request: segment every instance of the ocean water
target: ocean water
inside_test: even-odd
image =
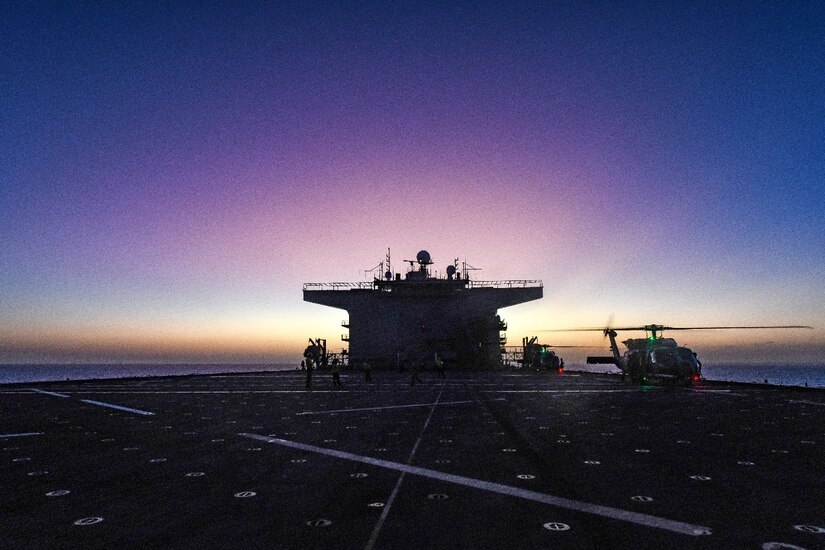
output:
[[[44,381],[130,378],[135,377],[173,376],[200,374],[248,373],[253,372],[295,370],[298,365],[254,364],[91,364],[78,364],[76,365],[0,365],[0,384],[21,383]]]
[[[754,383],[767,383],[772,385],[812,387],[825,388],[825,364],[817,365],[717,365],[704,363],[702,369],[702,374],[705,379],[709,380]],[[608,365],[571,365],[570,370],[580,370],[592,372],[619,372],[615,367]]]
[[[297,365],[271,364],[139,364],[84,364],[82,365],[0,365],[0,384],[52,381],[164,376],[174,376],[198,374],[212,374],[241,373],[297,370]],[[703,369],[703,377],[710,380],[756,383],[768,383],[774,385],[818,387],[825,388],[825,365],[780,366],[772,365],[714,365],[704,364]],[[607,365],[571,365],[567,369],[595,372],[619,372],[615,367]]]

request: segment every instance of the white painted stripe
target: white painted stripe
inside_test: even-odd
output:
[[[65,398],[69,398],[70,396],[64,394],[42,390],[35,388],[31,388],[31,392],[32,391],[42,394],[58,397]]]
[[[411,404],[391,406],[343,409],[319,411],[307,411],[296,413],[296,415],[308,415],[333,413],[352,412],[356,412],[374,410],[379,410],[405,408],[424,407],[439,405],[445,405],[460,404],[473,403],[476,401],[470,400],[463,400],[465,401],[442,402],[415,404]]]
[[[107,403],[98,401],[83,399],[79,401],[89,404],[120,410],[127,412],[130,412],[142,415],[154,415],[155,413],[126,407]]]
[[[534,389],[522,390],[484,390],[480,393],[543,393],[566,394],[602,393],[612,393],[635,392],[639,392],[642,388],[624,388],[622,389],[583,389],[561,390],[538,390]],[[660,388],[646,387],[645,390],[654,390]]]
[[[482,490],[542,503],[561,508],[674,532],[693,536],[710,535],[712,531],[709,527],[701,526],[601,505],[582,502],[497,483],[437,471],[425,468],[408,465],[300,443],[286,440],[247,433],[241,433],[237,435],[300,450],[367,464]]]
[[[794,400],[790,399],[786,401],[789,403],[814,405],[821,406],[825,406],[825,402],[820,402],[808,400]]]
[[[372,550],[375,544],[391,508],[403,482],[406,472],[402,472],[398,479],[378,520],[365,547],[365,550]],[[431,405],[431,409],[417,440],[406,461],[406,465],[410,465],[418,448],[441,396],[443,393],[443,387],[435,402]]]
[[[5,438],[21,437],[32,436],[41,435],[44,433],[40,432],[28,432],[28,433],[6,434],[0,434],[0,439]]]

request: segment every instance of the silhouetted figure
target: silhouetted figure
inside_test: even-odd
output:
[[[412,367],[412,373],[410,385],[414,386],[416,382],[423,383],[419,375],[420,367],[420,361],[414,361]]]
[[[446,379],[445,372],[445,366],[444,362],[440,357],[436,355],[435,362],[438,375],[438,378],[442,379]]]
[[[333,386],[341,386],[340,376],[340,372],[339,361],[337,357],[334,357],[332,361],[332,370]]]
[[[365,361],[363,364],[365,378],[365,382],[370,383],[371,383],[372,378],[371,377],[371,366],[369,362]]]
[[[306,388],[310,388],[311,384],[313,365],[313,360],[307,356],[306,361]]]

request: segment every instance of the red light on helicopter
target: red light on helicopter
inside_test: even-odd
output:
[[[693,380],[694,382],[699,381],[700,377],[697,373],[696,375],[693,376]]]

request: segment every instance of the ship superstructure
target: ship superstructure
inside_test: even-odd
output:
[[[432,275],[430,254],[423,249],[410,264],[410,269],[404,274],[391,272],[387,256],[387,270],[381,269],[383,277],[364,282],[346,283],[306,283],[303,287],[304,301],[346,310],[349,318],[341,324],[350,331],[341,338],[349,343],[349,362],[369,361],[378,368],[402,368],[416,362],[429,365],[437,355],[449,364],[462,369],[492,369],[501,365],[501,348],[506,341],[506,324],[498,314],[498,309],[542,298],[544,285],[538,280],[479,281],[469,279],[469,268],[465,263],[463,272],[458,270],[457,262],[446,267],[446,278]]]

